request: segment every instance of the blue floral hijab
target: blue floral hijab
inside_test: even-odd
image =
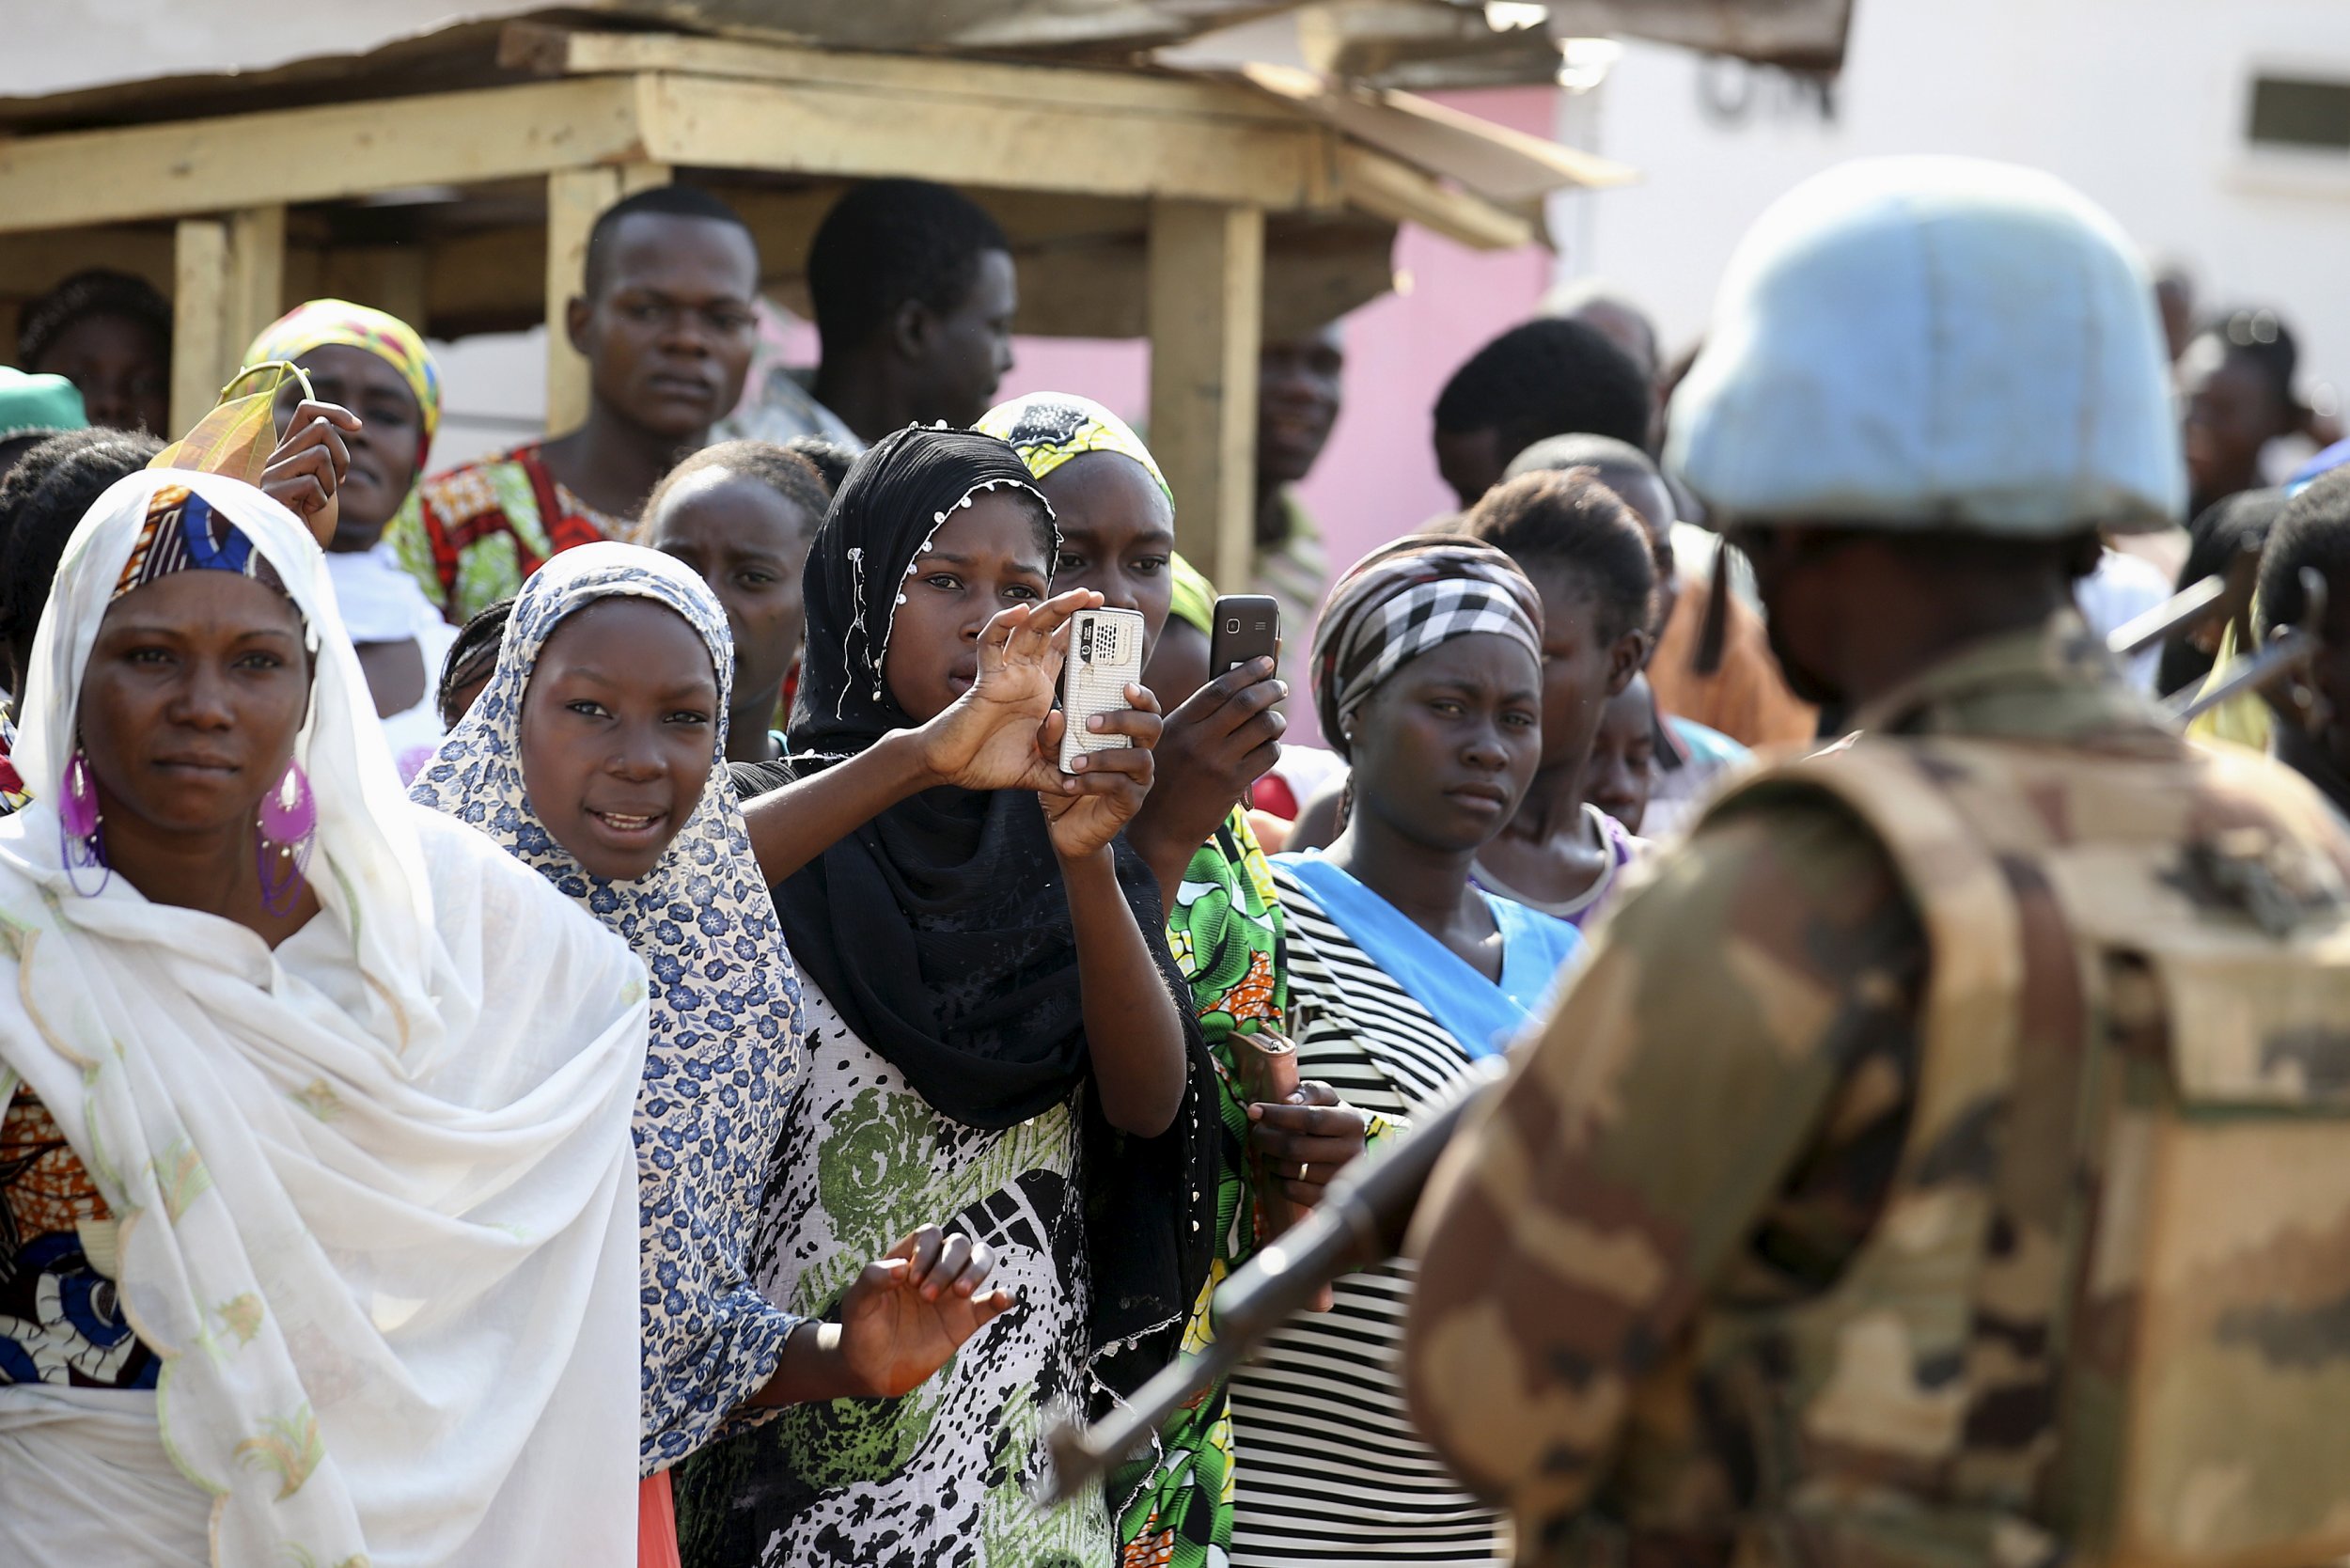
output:
[[[650,1042],[635,1117],[641,1220],[643,1387],[640,1460],[647,1474],[666,1468],[710,1439],[728,1414],[770,1378],[796,1319],[766,1301],[748,1278],[748,1242],[801,1069],[800,986],[725,770],[726,717],[735,665],[726,614],[700,579],[666,556],[633,545],[603,541],[559,554],[528,579],[515,603],[490,683],[412,785],[411,797],[478,828],[629,941],[651,974]],[[525,792],[518,736],[525,698],[541,649],[566,617],[611,595],[635,595],[666,604],[691,623],[710,651],[719,693],[712,783],[652,871],[621,883],[588,873],[540,823]]]

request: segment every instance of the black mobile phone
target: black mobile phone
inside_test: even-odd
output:
[[[1209,678],[1213,680],[1256,658],[1277,658],[1280,633],[1277,601],[1266,595],[1220,595],[1214,602],[1211,640]]]

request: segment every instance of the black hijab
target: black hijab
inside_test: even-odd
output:
[[[774,889],[791,951],[862,1042],[891,1062],[939,1113],[980,1128],[1014,1126],[1084,1090],[1095,1353],[1145,1341],[1110,1381],[1121,1386],[1167,1358],[1206,1274],[1215,1227],[1212,1063],[1167,943],[1156,880],[1121,837],[1113,846],[1118,877],[1183,1023],[1190,1066],[1185,1101],[1167,1134],[1142,1140],[1109,1128],[1092,1090],[1071,914],[1041,807],[1031,792],[930,791],[885,811]],[[903,585],[935,532],[979,494],[1007,489],[1033,505],[1049,562],[1058,541],[1050,508],[1010,445],[974,432],[913,427],[887,435],[852,467],[813,541],[805,572],[806,649],[790,732],[791,770],[795,776],[855,754],[915,720],[889,696],[881,668]]]

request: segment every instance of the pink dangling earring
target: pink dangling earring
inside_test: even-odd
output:
[[[282,917],[292,909],[303,885],[315,839],[317,817],[315,802],[307,778],[297,761],[290,761],[286,772],[262,801],[257,822],[257,864],[262,905],[269,914]]]
[[[104,852],[102,834],[102,817],[93,778],[85,754],[78,744],[68,760],[59,809],[62,863],[70,884],[80,896],[94,897],[104,890],[112,875]],[[78,873],[95,868],[102,873],[95,886],[85,887]]]

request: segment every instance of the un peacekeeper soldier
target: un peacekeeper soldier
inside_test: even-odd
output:
[[[1733,261],[1707,350],[1675,402],[1671,460],[1753,558],[1780,659],[1810,698],[1849,704],[1859,738],[1817,758],[1778,764],[1730,794],[1617,916],[1548,1026],[1437,1169],[1413,1236],[1420,1262],[1405,1367],[1416,1419],[1468,1485],[1511,1509],[1518,1563],[2317,1564],[2350,1546],[2350,848],[2314,794],[2264,760],[2202,755],[2134,698],[2070,606],[2070,579],[2094,561],[2095,531],[2156,526],[2177,514],[2182,478],[2149,290],[2110,222],[2050,177],[1971,160],[1900,160],[1848,166],[1807,183],[1764,215]]]

